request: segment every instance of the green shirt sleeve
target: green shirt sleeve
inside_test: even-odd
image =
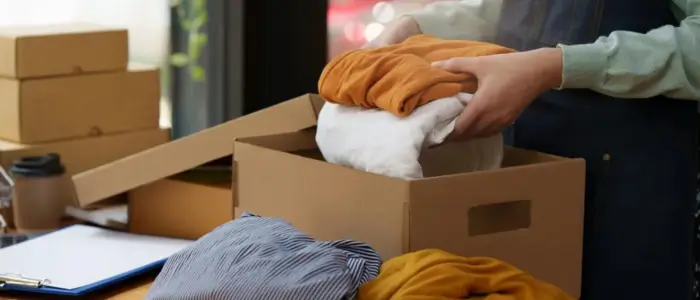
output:
[[[563,52],[563,79],[561,88],[588,88],[604,94],[620,98],[644,98],[660,95],[678,99],[700,100],[700,0],[673,0],[673,10],[682,20],[679,27],[667,25],[643,34],[625,31],[616,31],[606,37],[600,37],[595,43],[578,45],[559,45]]]
[[[558,45],[563,52],[563,79],[561,88],[586,88],[619,98],[644,98],[660,95],[681,99],[700,100],[700,0],[673,0],[671,8],[681,22],[680,27],[664,26],[644,34],[625,31],[617,31],[590,44],[574,45]],[[418,12],[410,14],[417,22],[424,33],[447,39],[456,39],[494,41],[502,0],[464,0],[460,1],[438,1]]]

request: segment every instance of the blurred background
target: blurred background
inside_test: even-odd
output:
[[[161,125],[173,127],[174,139],[306,93],[316,91],[316,82],[325,63],[331,58],[345,51],[357,48],[378,35],[386,25],[402,14],[420,9],[435,0],[399,0],[389,1],[367,0],[315,0],[291,1],[230,0],[0,0],[0,26],[14,26],[71,22],[86,22],[129,28],[130,60],[159,65],[162,71]]]
[[[329,0],[329,4],[327,18],[328,24],[327,26],[329,38],[328,43],[329,58],[348,50],[356,48],[371,40],[381,33],[385,26],[396,18],[406,13],[419,10],[426,5],[437,0],[402,0],[388,1],[366,0]]]

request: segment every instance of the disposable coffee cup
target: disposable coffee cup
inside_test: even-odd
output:
[[[14,183],[12,205],[14,216],[14,223],[16,228],[21,231],[26,232],[50,230],[58,228],[64,213],[65,199],[65,169],[58,154],[53,153],[42,156],[25,157],[14,162],[10,171],[13,177]]]

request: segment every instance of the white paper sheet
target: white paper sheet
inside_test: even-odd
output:
[[[81,225],[75,225],[0,250],[0,274],[19,274],[24,277],[50,280],[47,286],[65,289],[76,289],[118,275],[123,274],[168,257],[187,246],[193,241],[139,235],[108,230],[96,227]]]
[[[75,218],[103,226],[113,228],[126,228],[128,221],[128,205],[123,204],[121,205],[116,205],[99,208],[91,210],[82,209],[77,207],[69,206],[65,206],[65,214]]]

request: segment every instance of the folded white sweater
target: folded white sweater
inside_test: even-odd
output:
[[[317,127],[316,141],[326,161],[373,173],[399,178],[414,179],[423,178],[423,170],[419,161],[422,150],[442,143],[454,129],[455,119],[472,98],[471,94],[461,93],[456,96],[432,101],[418,108],[410,116],[399,118],[384,110],[345,106],[332,103],[325,103],[319,115]],[[454,157],[454,164],[459,166],[459,170],[465,172],[499,168],[503,157],[503,142],[501,134],[488,138],[471,140],[451,147],[460,147],[461,157]]]

